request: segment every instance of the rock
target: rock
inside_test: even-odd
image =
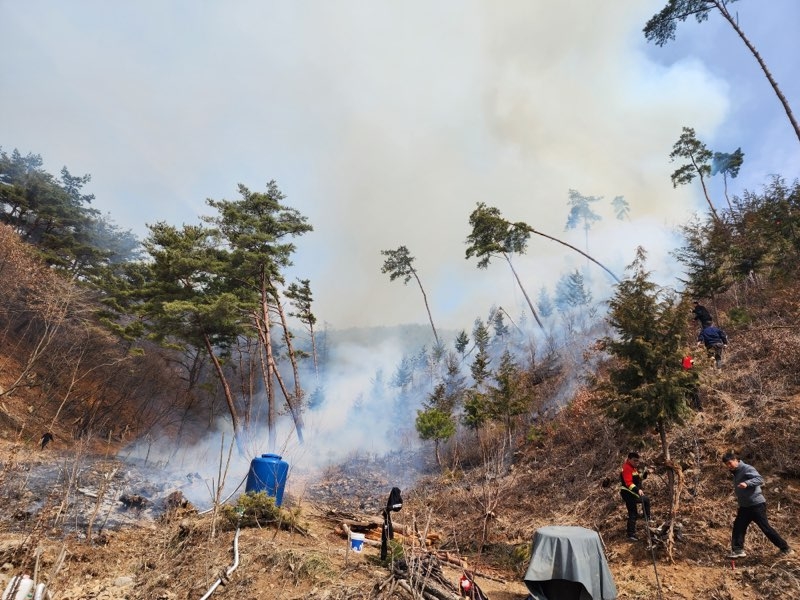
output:
[[[121,576],[114,579],[113,585],[117,587],[125,587],[134,584],[134,578],[130,576]]]

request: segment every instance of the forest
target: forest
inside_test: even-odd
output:
[[[430,542],[432,555],[459,555],[476,567],[494,600],[525,597],[501,586],[525,574],[532,528],[554,522],[585,526],[600,533],[622,598],[705,597],[726,600],[800,593],[800,569],[795,558],[769,562],[767,543],[750,533],[755,561],[740,569],[719,561],[729,543],[730,488],[720,473],[720,456],[734,450],[765,473],[773,522],[792,541],[797,535],[800,393],[797,282],[800,259],[800,184],[795,173],[770,176],[759,189],[729,194],[728,185],[748,165],[742,149],[711,150],[691,126],[684,126],[665,157],[672,165],[671,184],[693,187],[708,209],[680,227],[681,244],[669,253],[684,275],[672,285],[659,284],[648,266],[649,248],[639,247],[623,272],[617,272],[589,252],[589,238],[603,198],[569,189],[564,231],[583,231],[582,248],[482,201],[458,218],[469,225],[463,257],[479,270],[508,268],[524,300],[523,311],[492,304],[457,331],[438,326],[414,249],[403,245],[382,249],[379,277],[412,285],[427,325],[345,330],[328,329],[314,302],[315,281],[288,276],[301,238],[313,232],[314,223],[291,205],[276,180],[255,191],[240,183],[230,198],[208,199],[195,224],[151,223],[142,241],[94,206],[90,175],[49,174],[40,155],[0,148],[0,429],[5,454],[0,489],[9,513],[1,553],[14,572],[50,569],[44,580],[70,597],[120,597],[110,578],[137,580],[125,598],[195,597],[217,579],[232,597],[244,597],[250,585],[286,585],[292,598],[425,598],[425,577],[397,586],[370,570],[384,567],[399,581],[394,558],[420,559]],[[362,525],[375,515],[390,484],[403,485],[406,502],[403,540],[384,558],[350,564],[351,555],[318,547],[337,547],[344,525]],[[105,526],[99,518],[123,510],[104,501],[145,506],[170,486],[131,488],[115,500],[115,479],[141,465],[151,469],[142,479],[201,478],[208,511],[197,508],[199,496],[164,506],[145,529]],[[273,505],[226,504],[239,464],[263,451],[291,455],[294,467],[284,513]],[[661,46],[671,41],[680,22],[725,18],[756,59],[800,140],[800,129],[779,86],[723,1],[672,0],[643,27],[647,40]],[[635,448],[654,471],[651,496],[660,519],[647,525],[647,548],[625,543],[618,492],[618,467]],[[581,260],[553,284],[536,289],[514,265],[537,238]],[[730,341],[716,356],[699,342],[705,326],[692,319],[692,305],[701,301]],[[255,550],[245,560],[245,576],[218,575],[240,533]],[[33,489],[33,482],[48,462],[62,464],[48,493]],[[618,195],[609,206],[621,223],[635,207]],[[73,582],[70,572],[105,582],[91,593]],[[107,572],[87,565],[112,555],[120,567]],[[607,297],[594,298],[593,282],[607,283]],[[158,550],[158,560],[143,557],[150,545]],[[362,431],[363,439],[343,440],[350,431]],[[379,369],[365,357],[386,356]],[[270,544],[263,544],[262,529],[271,530]]]

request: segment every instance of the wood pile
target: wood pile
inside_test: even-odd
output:
[[[374,597],[378,599],[404,597],[414,600],[458,600],[462,598],[457,587],[449,581],[443,572],[439,559],[432,553],[425,552],[412,555],[393,564],[392,574],[386,579],[376,585]]]
[[[366,545],[381,546],[383,523],[382,517],[361,516],[360,518],[342,518],[340,514],[338,518],[334,518],[338,523],[336,531],[345,538],[348,538],[351,532],[364,533]],[[422,546],[423,532],[415,532],[403,525],[393,523],[394,541],[405,546],[416,547]],[[441,540],[441,534],[429,531],[424,534],[424,547],[433,548],[437,546]],[[329,519],[333,515],[328,514]]]

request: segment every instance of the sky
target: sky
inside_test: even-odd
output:
[[[428,322],[422,296],[413,281],[405,286],[381,273],[382,251],[407,245],[426,291],[434,321],[440,329],[467,329],[494,304],[521,318],[525,302],[507,264],[494,261],[483,271],[465,257],[469,215],[480,201],[500,209],[503,215],[586,250],[620,277],[640,244],[648,251],[648,266],[663,285],[675,286],[681,270],[669,253],[678,245],[677,228],[706,206],[698,184],[673,189],[669,154],[684,125],[692,127],[712,151],[731,152],[741,146],[746,160],[730,191],[760,190],[772,173],[793,181],[800,172],[800,145],[781,106],[750,52],[717,13],[700,25],[690,20],[678,26],[677,39],[662,48],[646,43],[641,28],[666,0],[481,2],[473,0],[409,1],[142,0],[124,3],[101,0],[0,0],[0,147],[41,155],[47,171],[92,175],[85,191],[96,195],[93,206],[142,238],[151,223],[196,223],[208,210],[206,198],[236,200],[238,183],[260,192],[274,179],[291,206],[307,216],[315,230],[299,239],[289,279],[310,278],[318,321],[333,328]],[[730,5],[796,112],[800,115],[800,3],[796,0],[743,0]],[[596,300],[613,293],[611,278],[568,249],[543,239],[531,239],[527,254],[513,259],[527,292],[533,297],[571,270],[586,268]],[[566,230],[569,190],[603,198],[592,207],[603,217],[589,232]],[[630,204],[630,220],[616,220],[610,202],[620,195]],[[717,206],[725,206],[721,180],[710,183]]]

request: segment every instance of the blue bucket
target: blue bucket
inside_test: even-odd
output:
[[[361,553],[363,550],[365,535],[362,533],[351,532],[350,537],[350,547],[354,552]]]
[[[281,456],[274,454],[262,454],[261,457],[254,458],[251,462],[246,484],[246,492],[265,492],[270,496],[275,497],[275,506],[281,506],[289,467],[287,462],[282,460]]]

